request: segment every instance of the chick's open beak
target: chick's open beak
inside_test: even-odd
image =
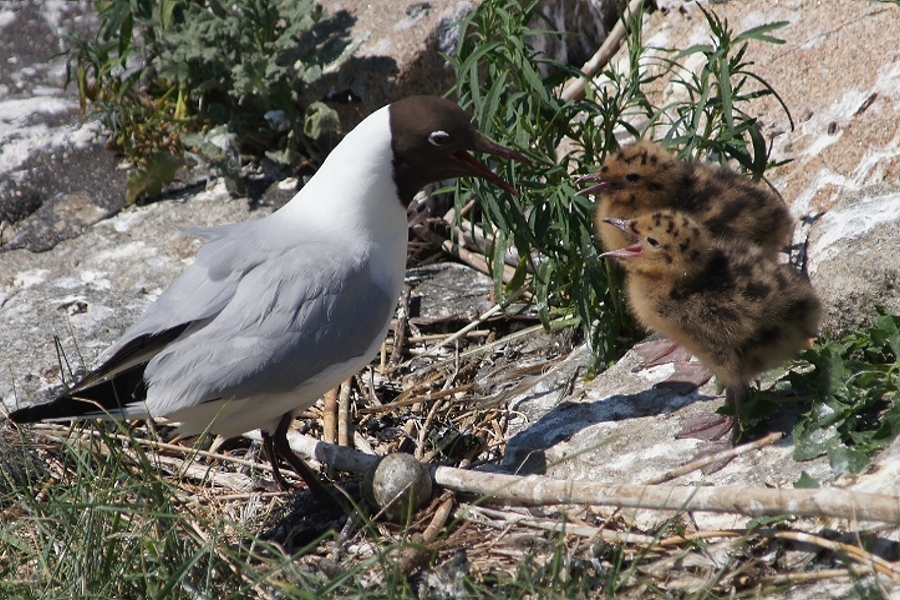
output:
[[[612,258],[625,259],[633,258],[641,254],[642,250],[642,246],[638,244],[637,244],[623,248],[603,253],[598,256],[602,258],[608,257]]]
[[[583,196],[599,194],[616,189],[613,183],[609,181],[605,181],[599,173],[593,173],[580,178],[575,182],[579,185],[587,183],[593,183],[597,184],[581,190],[576,193],[577,196]]]
[[[625,259],[633,258],[641,254],[642,250],[642,246],[638,243],[627,247],[607,252],[601,254],[600,258],[608,257],[612,258]],[[625,219],[615,218],[604,218],[603,222],[614,226],[626,233],[633,236],[632,232],[629,228],[629,221]]]

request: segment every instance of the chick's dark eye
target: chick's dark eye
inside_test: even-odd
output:
[[[636,182],[640,180],[641,179],[640,175],[639,175],[635,173],[631,173],[627,175],[626,174],[626,179],[630,182]]]
[[[433,145],[438,147],[445,146],[451,142],[452,140],[451,136],[447,132],[440,130],[431,133],[428,138],[429,143]]]
[[[659,243],[655,238],[649,237],[647,239],[648,244],[649,244],[653,247],[659,247]]]

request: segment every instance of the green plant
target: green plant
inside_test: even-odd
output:
[[[310,548],[300,548],[295,555],[288,555],[279,546],[254,534],[249,517],[238,523],[216,509],[215,494],[163,471],[157,453],[145,449],[124,426],[119,431],[89,425],[43,447],[49,469],[34,470],[0,495],[0,504],[6,511],[0,530],[3,560],[0,566],[0,598],[171,598],[175,599],[259,597],[260,590],[300,589],[299,593],[284,597],[303,598],[303,590],[327,587],[330,583],[295,561]],[[6,465],[0,468],[0,478],[7,479]],[[15,452],[12,444],[4,452]]]
[[[110,143],[137,166],[128,181],[127,200],[158,194],[184,163],[186,154],[193,153],[218,170],[233,186],[239,184],[241,152],[283,165],[293,165],[300,156],[316,156],[316,140],[337,127],[336,113],[324,104],[302,105],[301,89],[321,76],[323,68],[347,57],[354,46],[338,32],[322,37],[312,31],[328,22],[320,5],[312,0],[240,0],[226,4],[213,0],[110,0],[98,3],[101,28],[94,39],[69,38],[68,76],[77,82],[83,112],[91,111],[110,134]]]
[[[507,165],[508,175],[526,195],[522,198],[498,198],[479,181],[461,182],[460,187],[470,186],[481,200],[482,225],[496,236],[493,261],[497,265],[509,248],[514,246],[522,257],[514,284],[522,284],[528,271],[533,273],[536,302],[545,325],[554,317],[577,313],[599,353],[606,360],[612,358],[623,336],[631,337],[622,302],[608,282],[615,275],[599,257],[592,234],[591,201],[574,195],[575,189],[570,172],[579,159],[591,164],[610,148],[613,138],[599,133],[601,128],[610,129],[608,119],[613,112],[622,113],[642,100],[641,96],[626,93],[606,95],[603,107],[607,112],[601,116],[601,107],[591,102],[565,103],[553,91],[572,69],[543,57],[525,41],[527,36],[539,33],[528,25],[538,14],[534,0],[523,7],[515,0],[487,1],[482,4],[462,25],[467,34],[453,62],[459,77],[454,91],[461,105],[471,108],[482,131],[502,142],[532,149],[529,155],[539,167],[531,173],[511,172],[515,167]],[[571,152],[554,161],[558,146],[565,138],[584,141],[584,159]],[[541,69],[554,69],[552,75],[542,75]],[[499,277],[494,281],[502,296]]]
[[[531,26],[542,19],[534,1],[523,4],[514,0],[486,0],[462,25],[465,34],[454,62],[458,79],[453,92],[463,106],[471,107],[483,132],[503,143],[530,148],[535,171],[507,164],[508,174],[525,193],[522,198],[497,197],[480,181],[458,183],[461,188],[472,189],[481,201],[481,226],[496,236],[491,263],[498,266],[511,246],[523,257],[511,288],[522,284],[531,273],[535,300],[545,325],[555,318],[573,317],[579,322],[599,362],[611,361],[637,335],[619,291],[621,274],[606,261],[599,260],[593,233],[593,201],[575,195],[574,177],[591,172],[619,143],[617,137],[641,137],[649,127],[669,145],[680,145],[684,157],[712,151],[721,159],[732,157],[759,176],[769,166],[767,146],[754,119],[742,107],[755,99],[775,93],[764,80],[751,72],[746,56],[749,41],[780,42],[768,33],[784,24],[762,26],[735,35],[725,21],[704,10],[713,38],[710,44],[695,46],[668,59],[659,58],[660,50],[647,48],[641,39],[641,11],[631,14],[623,58],[602,71],[599,84],[589,83],[585,100],[570,103],[560,98],[561,85],[567,77],[584,77],[578,70],[544,57],[528,43],[529,35],[555,35]],[[686,88],[689,98],[662,106],[653,104],[651,90],[659,90],[668,83]],[[677,62],[697,53],[704,58],[696,71],[688,71]],[[495,269],[495,285],[500,298],[504,291],[499,269]],[[655,53],[651,69],[646,64],[650,52]]]
[[[787,380],[796,392],[813,400],[812,409],[800,418],[794,428],[794,457],[798,460],[806,460],[827,454],[831,466],[836,474],[859,472],[867,465],[872,455],[892,442],[900,432],[900,403],[898,399],[898,377],[900,373],[900,316],[888,314],[879,306],[879,315],[872,326],[834,341],[822,341],[805,353],[801,362],[788,373]]]
[[[681,155],[686,158],[712,156],[724,164],[733,159],[756,178],[762,178],[767,169],[777,165],[770,162],[768,145],[755,118],[742,108],[763,97],[772,95],[783,109],[792,129],[793,123],[788,107],[767,81],[750,69],[754,63],[746,58],[751,41],[782,45],[783,41],[770,33],[787,25],[786,21],[765,24],[735,34],[727,21],[697,4],[707,21],[711,38],[709,43],[695,45],[680,51],[657,48],[652,49],[661,70],[671,81],[675,95],[681,97],[657,109],[648,128],[659,129],[666,144],[681,148]],[[695,69],[687,69],[683,64],[700,63]]]

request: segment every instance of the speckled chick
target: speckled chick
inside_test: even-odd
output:
[[[602,223],[604,228],[620,231],[628,240],[628,246],[601,255],[619,260],[627,271],[626,292],[630,308],[638,320],[648,329],[662,334],[687,348],[719,378],[726,388],[726,400],[738,415],[754,377],[799,354],[816,335],[821,317],[821,304],[809,281],[788,265],[775,262],[760,248],[750,243],[736,239],[727,243],[713,239],[702,225],[684,213],[663,210],[644,213],[631,220],[608,218]],[[731,428],[735,442],[740,433],[737,421],[727,420],[719,435],[698,435],[712,440]]]
[[[599,233],[606,249],[611,250],[627,244],[628,238],[614,228],[599,225],[605,218],[632,219],[642,212],[666,208],[681,211],[702,223],[713,238],[725,240],[740,239],[757,245],[773,256],[790,244],[793,232],[793,223],[786,204],[765,186],[723,166],[679,160],[655,142],[639,141],[625,147],[608,158],[596,173],[582,178],[579,182],[594,182],[593,186],[583,190],[579,194],[601,194],[596,215]]]

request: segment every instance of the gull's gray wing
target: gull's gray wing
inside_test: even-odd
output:
[[[113,356],[133,340],[145,335],[157,335],[180,325],[188,324],[216,315],[232,298],[242,276],[266,259],[265,252],[258,251],[262,221],[207,228],[188,229],[184,233],[199,235],[207,239],[207,243],[199,250],[193,263],[152,303],[145,310],[141,316],[107,351],[107,356]]]
[[[253,260],[244,255],[238,275],[225,269],[209,269],[211,281],[227,281],[231,293],[229,298],[207,293],[204,298],[214,297],[219,303],[217,312],[197,310],[198,318],[151,360],[143,375],[148,384],[147,405],[150,413],[158,416],[220,398],[240,398],[291,391],[326,368],[365,355],[382,335],[396,302],[392,292],[376,281],[366,255],[331,242],[306,242],[300,245],[280,249],[258,239],[258,246],[244,247],[249,255],[264,254],[268,260]]]
[[[103,354],[101,364],[73,387],[72,392],[85,390],[104,381],[108,381],[145,364],[162,349],[180,335],[189,326],[214,316],[230,301],[243,274],[258,265],[266,257],[261,253],[248,252],[246,248],[254,248],[264,220],[215,227],[190,229],[184,232],[205,237],[209,241],[200,249],[194,261],[144,312]]]
[[[52,403],[23,408],[12,414],[17,422],[129,413],[125,406],[137,403],[133,416],[144,411],[158,417],[214,399],[250,397],[290,391],[329,367],[366,355],[383,333],[396,304],[395,291],[376,281],[366,253],[305,232],[260,226],[255,222],[199,231],[209,240],[190,267],[146,309],[144,315],[107,351],[105,362]],[[284,239],[305,239],[301,243],[285,244]]]

